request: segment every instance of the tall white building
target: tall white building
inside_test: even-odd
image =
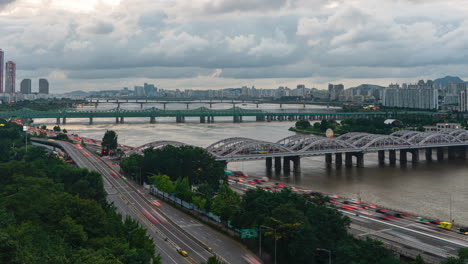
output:
[[[468,88],[465,88],[465,90],[460,92],[459,99],[459,111],[464,112],[468,112]]]
[[[389,87],[384,89],[383,98],[383,105],[389,107],[405,108],[420,109],[439,109],[439,95],[438,90],[433,85],[431,80],[426,83],[419,81],[419,83],[414,85],[409,85],[403,84],[401,88],[399,85],[391,84]]]

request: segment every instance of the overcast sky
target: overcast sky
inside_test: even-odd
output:
[[[260,88],[277,88],[280,84],[292,87],[300,83],[310,87],[325,88],[328,82],[343,83],[348,87],[364,83],[387,85],[391,82],[413,82],[419,79],[435,78],[450,75],[468,78],[468,1],[464,0],[78,0],[0,0],[0,48],[4,50],[6,59],[17,62],[17,79],[47,77],[51,85],[51,92],[79,90],[118,89],[149,82],[166,89],[239,87],[245,85]]]

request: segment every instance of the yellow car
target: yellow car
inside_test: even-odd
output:
[[[188,253],[186,251],[179,249],[178,250],[179,254],[183,256],[184,257],[188,257]]]

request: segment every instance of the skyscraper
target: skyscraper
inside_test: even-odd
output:
[[[31,79],[24,79],[21,81],[20,88],[20,93],[25,94],[31,94]]]
[[[10,61],[6,62],[6,74],[5,89],[5,93],[15,93],[16,83],[16,65],[14,62]]]
[[[0,93],[3,93],[4,77],[4,54],[3,50],[0,49]]]
[[[49,83],[47,79],[39,79],[39,93],[42,94],[49,94]]]

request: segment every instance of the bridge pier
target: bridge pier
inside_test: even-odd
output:
[[[352,167],[352,158],[353,154],[351,153],[345,153],[345,166],[348,168]]]
[[[259,108],[259,104],[257,102],[256,107],[257,108]]]
[[[439,147],[435,149],[437,149],[437,160],[439,161],[443,161],[444,159],[444,151],[443,147]]]
[[[214,123],[214,116],[210,116],[212,117],[209,117],[210,123]]]
[[[96,109],[98,107],[98,103],[96,103],[94,105]]]
[[[186,103],[186,108],[188,111],[189,107],[189,103]]]
[[[206,123],[206,119],[205,116],[200,116],[200,123]]]
[[[150,123],[152,124],[156,123],[156,117],[150,117]]]
[[[117,109],[120,109],[121,103],[117,103]]]
[[[116,117],[116,124],[119,124],[119,117]]]
[[[185,117],[183,116],[177,116],[176,119],[176,123],[185,123]]]
[[[389,161],[390,165],[395,165],[396,163],[396,150],[389,150]]]
[[[327,153],[326,155],[325,153],[325,162],[327,167],[330,167],[332,163],[332,154]]]
[[[412,163],[418,163],[419,161],[419,149],[413,149],[409,152],[412,153]]]
[[[384,150],[380,150],[379,152],[378,150],[378,161],[380,165],[386,164],[385,163],[385,152]]]
[[[269,158],[266,158],[266,169],[270,171],[272,168],[272,164],[273,162],[271,157],[267,157]]]
[[[210,101],[209,106],[211,109],[212,107],[212,103]]]
[[[62,122],[60,121],[61,119],[60,118],[56,118],[56,124],[58,125]]]
[[[143,103],[140,103],[140,109],[143,109]]]
[[[63,124],[66,124],[67,122],[66,118],[64,116],[63,120]]]
[[[342,167],[343,160],[342,153],[336,153],[335,156],[335,162],[336,168],[338,168]]]
[[[275,171],[280,171],[281,169],[282,164],[281,163],[281,157],[275,157],[274,160],[275,160],[274,164],[275,162],[274,166],[275,164]],[[286,162],[286,159],[285,160]]]
[[[406,164],[407,162],[407,150],[400,150],[400,164]]]
[[[92,125],[93,123],[93,117],[90,117],[89,120],[89,125]]]
[[[166,110],[166,103],[163,103],[163,109]]]
[[[280,103],[280,108],[282,108],[282,103]]]
[[[364,166],[364,153],[355,153],[355,155],[357,159],[357,167],[359,168],[363,168]]]
[[[426,161],[432,161],[432,148],[426,148],[425,151],[425,155]]]
[[[124,117],[121,117],[120,120],[120,124],[124,124]]]
[[[296,171],[296,173],[301,171],[300,158],[300,156],[296,156],[292,157],[293,165],[293,169],[295,173]]]
[[[284,161],[283,172],[286,174],[290,173],[291,170],[290,165],[291,157],[284,157]]]

